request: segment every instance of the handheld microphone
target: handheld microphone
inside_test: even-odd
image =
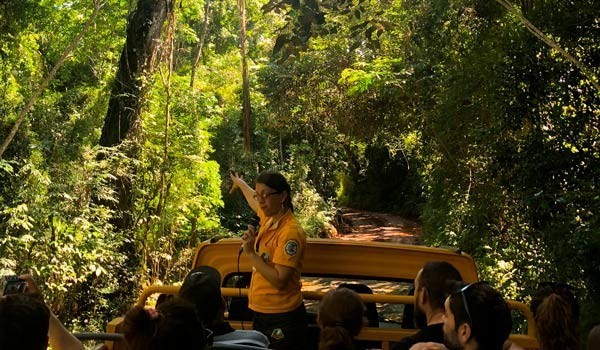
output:
[[[249,225],[254,227],[255,233],[255,235],[257,235],[260,227],[260,220],[258,217],[254,216],[253,216],[250,221]],[[243,246],[241,246],[238,252],[238,256],[242,254],[243,250]]]

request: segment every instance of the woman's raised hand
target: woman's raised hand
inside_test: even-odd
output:
[[[241,188],[240,186],[240,182],[244,182],[243,177],[238,174],[238,172],[234,172],[236,173],[230,173],[230,176],[232,181],[232,185],[229,192],[230,194],[234,192],[236,189]]]

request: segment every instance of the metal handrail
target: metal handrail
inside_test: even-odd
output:
[[[82,341],[96,340],[103,341],[120,341],[124,339],[124,335],[121,333],[115,333],[93,332],[73,332],[72,334],[78,339]]]
[[[380,294],[359,294],[363,301],[367,303],[381,303],[404,304],[414,304],[414,296],[404,295]],[[533,314],[529,308],[524,304],[518,301],[508,300],[509,308],[519,311],[526,317],[527,323],[527,336],[535,338],[536,334],[535,324]],[[180,286],[150,286],[143,290],[138,299],[137,305],[144,306],[146,301],[150,295],[158,293],[171,294],[177,294],[179,290]],[[244,297],[248,295],[248,288],[233,288],[223,287],[221,290],[223,296],[232,297]],[[321,300],[327,292],[313,291],[302,291],[303,298],[309,300]]]

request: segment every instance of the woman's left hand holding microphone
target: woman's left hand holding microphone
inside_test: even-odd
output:
[[[249,255],[256,254],[254,246],[256,238],[256,230],[254,226],[252,225],[248,225],[248,228],[242,236],[242,246],[244,253]]]

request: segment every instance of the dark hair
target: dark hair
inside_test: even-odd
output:
[[[569,287],[565,284],[551,283],[545,283],[540,285],[532,300],[531,309],[534,314],[537,331],[538,340],[541,346],[545,350],[571,350],[579,349],[579,306],[575,297],[571,292]]]
[[[224,309],[224,303],[221,292],[220,285],[221,278],[219,272],[215,269],[209,266],[199,266],[190,271],[186,277],[177,295],[193,304],[200,320],[206,326],[211,326],[214,322],[222,320]]]
[[[536,315],[538,308],[545,298],[552,294],[556,294],[562,297],[571,307],[574,316],[578,321],[580,313],[580,307],[578,302],[575,296],[572,292],[574,288],[567,284],[558,282],[543,282],[539,284],[538,288],[532,298],[530,306],[531,311]]]
[[[4,297],[0,297],[0,349],[22,349],[39,350],[46,349],[48,345],[48,336],[50,312],[40,296],[29,294],[12,294]]]
[[[318,319],[321,329],[319,343],[319,350],[345,350],[354,348],[353,341],[354,337],[359,333],[363,325],[364,306],[360,297],[356,292],[346,288],[339,288],[330,291],[325,295],[319,305]]]
[[[460,292],[465,283],[459,283],[455,284],[455,291],[450,296],[450,308],[454,316],[456,332],[462,324],[466,323],[471,326],[471,337],[477,341],[479,349],[502,350],[504,343],[510,334],[512,327],[512,320],[508,305],[502,297],[500,293],[495,290],[485,282],[472,283],[465,291]],[[469,312],[471,317],[468,316],[461,294],[462,292],[467,300]]]
[[[289,184],[285,178],[281,173],[275,171],[269,170],[260,173],[256,179],[255,183],[260,183],[265,185],[279,192],[287,191],[287,197],[284,203],[285,207],[289,208],[293,212],[292,196],[291,192],[291,188]]]
[[[600,348],[600,325],[595,325],[590,331],[588,336],[587,343],[587,349],[590,350],[595,350],[599,348]]]
[[[155,310],[148,310],[136,305],[127,312],[124,321],[124,334],[129,349],[136,350],[203,349],[208,348],[203,328],[197,316],[192,304],[178,297],[176,297],[163,303]]]
[[[462,281],[462,278],[459,272],[454,266],[447,262],[443,261],[430,261],[425,264],[419,276],[419,289],[426,288],[432,308],[435,310],[444,310],[444,303],[452,287],[449,281]]]

